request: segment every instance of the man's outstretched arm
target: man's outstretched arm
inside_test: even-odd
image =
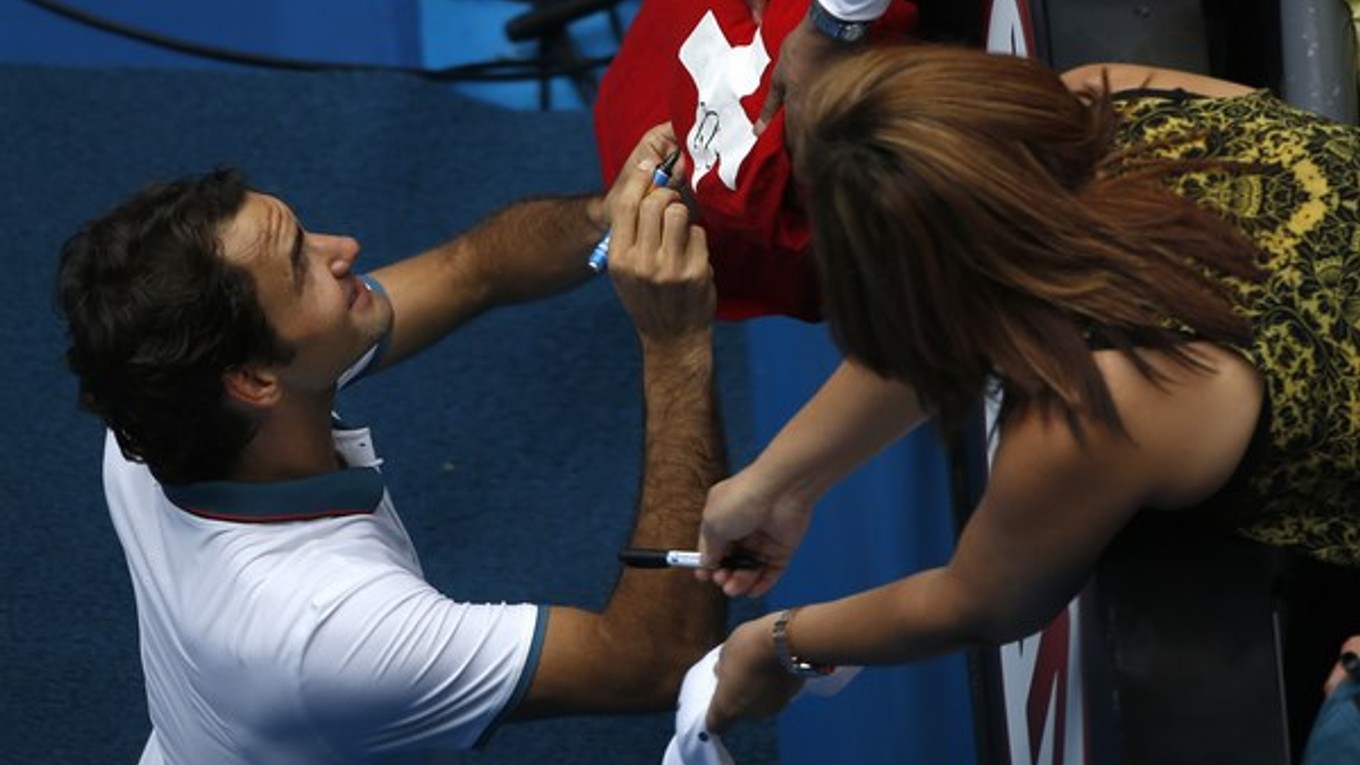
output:
[[[586,264],[589,251],[605,230],[602,201],[598,196],[529,199],[500,210],[465,233],[436,248],[379,269],[373,273],[392,301],[394,314],[392,334],[382,360],[385,367],[436,342],[465,321],[494,306],[552,295],[577,285],[592,275]]]
[[[468,319],[492,307],[544,297],[570,289],[592,277],[588,255],[609,228],[610,201],[618,191],[618,184],[606,195],[533,198],[506,207],[464,233],[431,250],[376,270],[373,275],[386,290],[395,310],[392,333],[380,364],[387,366],[431,345]],[[645,135],[628,162],[633,166],[672,145],[668,131],[654,130]]]

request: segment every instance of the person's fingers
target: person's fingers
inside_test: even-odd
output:
[[[609,255],[615,262],[619,262],[620,253],[631,247],[635,240],[641,199],[643,188],[636,183],[632,173],[625,172],[608,199],[610,210]]]
[[[728,546],[730,539],[719,531],[716,525],[711,519],[705,518],[700,524],[697,548],[700,554],[700,565],[711,567],[718,565]],[[709,513],[712,507],[710,499],[710,505],[705,508],[705,515]]]
[[[1343,646],[1343,651],[1337,664],[1333,669],[1332,676],[1329,680],[1333,689],[1345,679],[1360,682],[1360,657],[1357,653],[1357,649],[1360,649],[1360,639],[1352,637]]]
[[[646,195],[641,201],[638,216],[638,226],[635,245],[640,255],[647,258],[649,266],[654,265],[649,259],[660,256],[658,251],[661,246],[666,224],[665,216],[668,209],[678,197],[673,190],[658,189]]]
[[[730,574],[726,577],[722,585],[724,593],[730,597],[737,597],[749,595],[759,579],[761,569],[741,569],[739,570],[730,570]]]
[[[1349,638],[1342,644],[1339,659],[1334,665],[1324,684],[1324,694],[1329,696],[1343,680],[1349,678],[1360,682],[1360,634]]]
[[[706,239],[706,232],[702,227],[695,224],[687,224],[687,235],[685,243],[686,251],[686,265],[694,271],[689,275],[695,278],[708,277],[711,281],[712,271]],[[680,204],[684,208],[683,199]],[[690,217],[686,214],[686,220]],[[688,208],[685,209],[688,214]]]
[[[715,699],[709,706],[706,716],[705,725],[706,730],[712,733],[721,735],[732,724],[733,720],[720,703]]]
[[[769,592],[777,581],[783,570],[779,568],[769,567],[764,567],[759,572],[756,581],[747,592],[747,596],[753,598],[758,598],[763,596]]]
[[[1338,662],[1333,668],[1326,680],[1323,687],[1324,696],[1329,696],[1346,677],[1346,672]]]
[[[705,727],[710,733],[721,734],[735,722],[735,715],[731,708],[730,697],[730,689],[723,681],[722,666],[723,656],[720,652],[718,660],[714,667],[714,672],[718,675],[719,680],[710,701],[705,721]]]
[[[672,122],[668,121],[657,124],[648,130],[658,140],[663,141],[662,153],[667,152],[673,148],[677,142]]]
[[[715,573],[714,581],[720,583],[725,595],[732,597],[749,597],[754,598],[763,596],[772,588],[782,574],[784,566],[763,565],[758,568],[750,569],[721,569]]]
[[[785,89],[781,82],[772,82],[771,86],[764,102],[760,113],[753,127],[754,134],[758,136],[762,134],[784,103]]]
[[[682,273],[688,272],[687,260],[692,251],[687,244],[690,232],[688,211],[676,193],[675,200],[662,211],[662,238],[661,242],[669,262],[663,265],[672,267],[667,269]]]
[[[643,164],[647,166],[646,171],[650,173],[657,163],[678,146],[671,122],[665,122],[654,126],[646,132],[636,148],[635,153],[630,159],[634,164]]]

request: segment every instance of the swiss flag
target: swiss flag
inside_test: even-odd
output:
[[[685,149],[691,187],[709,243],[718,294],[718,316],[725,319],[740,319],[779,313],[807,320],[820,319],[820,302],[810,250],[810,233],[785,150],[782,111],[758,138],[753,131],[783,39],[807,13],[809,0],[769,0],[760,25],[755,24],[745,0],[645,0],[603,80],[594,108],[595,128],[605,182],[611,184],[644,131],[658,123],[670,120]],[[874,40],[900,40],[916,28],[916,7],[909,2],[895,2],[873,29]]]

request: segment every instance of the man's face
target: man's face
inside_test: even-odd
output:
[[[381,293],[370,291],[351,269],[360,247],[353,238],[305,232],[288,206],[275,197],[251,191],[238,215],[222,229],[221,238],[226,259],[251,273],[262,309],[281,341],[295,352],[292,361],[278,369],[286,389],[299,392],[320,392],[332,389],[341,373],[387,332],[392,322],[392,306]]]

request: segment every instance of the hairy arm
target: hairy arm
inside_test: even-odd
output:
[[[580,712],[653,710],[672,707],[685,670],[721,639],[723,606],[722,593],[679,570],[624,569],[602,613],[597,614],[564,607],[552,608],[541,663],[526,698],[515,715],[525,717]],[[630,544],[637,547],[682,548],[692,541],[705,491],[721,476],[724,463],[711,378],[711,359],[677,348],[660,355],[685,355],[679,364],[648,360],[644,369],[648,417],[646,459],[639,514]]]
[[[687,546],[694,539],[705,494],[726,468],[716,395],[712,346],[712,319],[715,297],[702,231],[688,224],[688,213],[673,189],[650,190],[650,171],[667,147],[663,146],[647,167],[624,171],[615,210],[609,272],[620,298],[632,319],[641,343],[645,425],[644,461],[638,513],[631,541],[633,546],[671,548]],[[562,607],[552,608],[539,666],[516,716],[652,710],[672,707],[686,669],[721,639],[725,604],[719,592],[680,570],[624,570],[601,613]]]
[[[382,283],[393,304],[394,318],[390,343],[381,363],[388,366],[437,341],[458,325],[490,307],[548,296],[579,284],[591,275],[586,265],[587,254],[607,228],[600,196],[531,199],[519,202],[496,213],[467,232],[438,247],[375,271],[374,276]]]
[[[548,296],[580,284],[593,274],[587,265],[588,253],[609,229],[611,216],[620,193],[637,193],[638,172],[624,172],[606,195],[544,198],[523,201],[503,209],[465,233],[436,248],[373,272],[383,285],[393,303],[394,319],[389,346],[380,363],[390,365],[432,344],[460,324],[491,307]],[[669,123],[647,131],[626,162],[626,168],[648,167],[647,172],[675,145]]]

